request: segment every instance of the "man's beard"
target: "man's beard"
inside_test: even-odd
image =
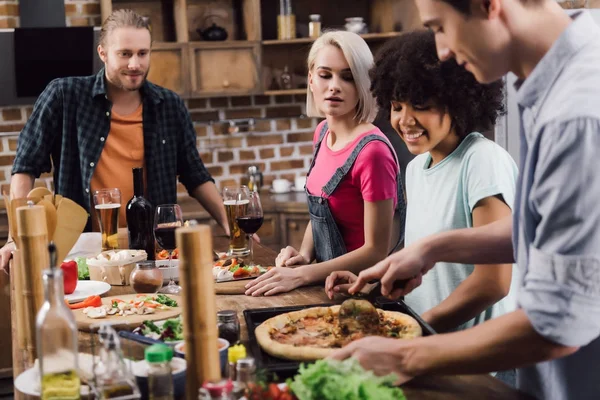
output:
[[[120,90],[129,91],[136,91],[140,89],[143,85],[147,78],[149,71],[149,69],[145,71],[139,84],[134,86],[127,85],[125,80],[127,79],[125,75],[120,71],[118,71],[115,73],[109,73],[108,76],[110,82]]]

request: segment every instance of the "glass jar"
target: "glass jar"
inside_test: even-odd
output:
[[[315,39],[319,37],[321,33],[321,16],[318,14],[313,14],[309,15],[310,22],[309,23],[309,37]]]
[[[162,272],[156,265],[154,261],[143,261],[137,263],[130,277],[130,284],[133,290],[137,293],[157,293],[163,284],[163,276]]]
[[[227,340],[230,344],[231,347],[238,342],[240,337],[240,324],[237,315],[236,311],[232,310],[222,310],[217,313],[217,322],[219,337]]]
[[[296,38],[296,26],[295,15],[293,14],[291,0],[280,0],[280,11],[277,17],[278,35],[278,40],[287,40]]]

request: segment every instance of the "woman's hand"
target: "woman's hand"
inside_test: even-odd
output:
[[[294,247],[288,246],[282,249],[276,258],[275,263],[276,267],[285,267],[297,265],[305,265],[310,264],[310,260],[295,249]]]
[[[290,291],[307,283],[303,274],[300,268],[295,268],[275,267],[263,275],[255,279],[245,286],[246,290],[245,294],[249,296],[258,296],[263,295],[267,296]]]
[[[340,293],[347,294],[350,286],[358,279],[357,275],[349,271],[335,271],[330,274],[327,278],[325,282],[325,291],[329,299],[333,299],[335,293]]]

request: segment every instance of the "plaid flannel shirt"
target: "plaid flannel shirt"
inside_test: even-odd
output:
[[[105,72],[102,68],[97,75],[85,77],[73,77],[56,79],[50,83],[36,101],[32,114],[19,136],[16,156],[11,174],[26,173],[38,178],[42,172],[50,172],[54,165],[54,178],[55,192],[71,199],[89,211],[91,203],[90,182],[110,130],[110,124],[112,103],[106,97]],[[143,128],[148,200],[155,205],[177,202],[177,175],[190,194],[201,184],[213,180],[203,163],[196,148],[196,135],[191,119],[182,99],[171,91],[146,81],[141,89],[143,100]],[[92,227],[88,219],[87,231]]]

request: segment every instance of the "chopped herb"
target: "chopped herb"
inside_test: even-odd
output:
[[[176,307],[178,306],[177,302],[173,299],[167,296],[162,294],[158,294],[156,298],[156,302],[165,305],[169,307]]]

